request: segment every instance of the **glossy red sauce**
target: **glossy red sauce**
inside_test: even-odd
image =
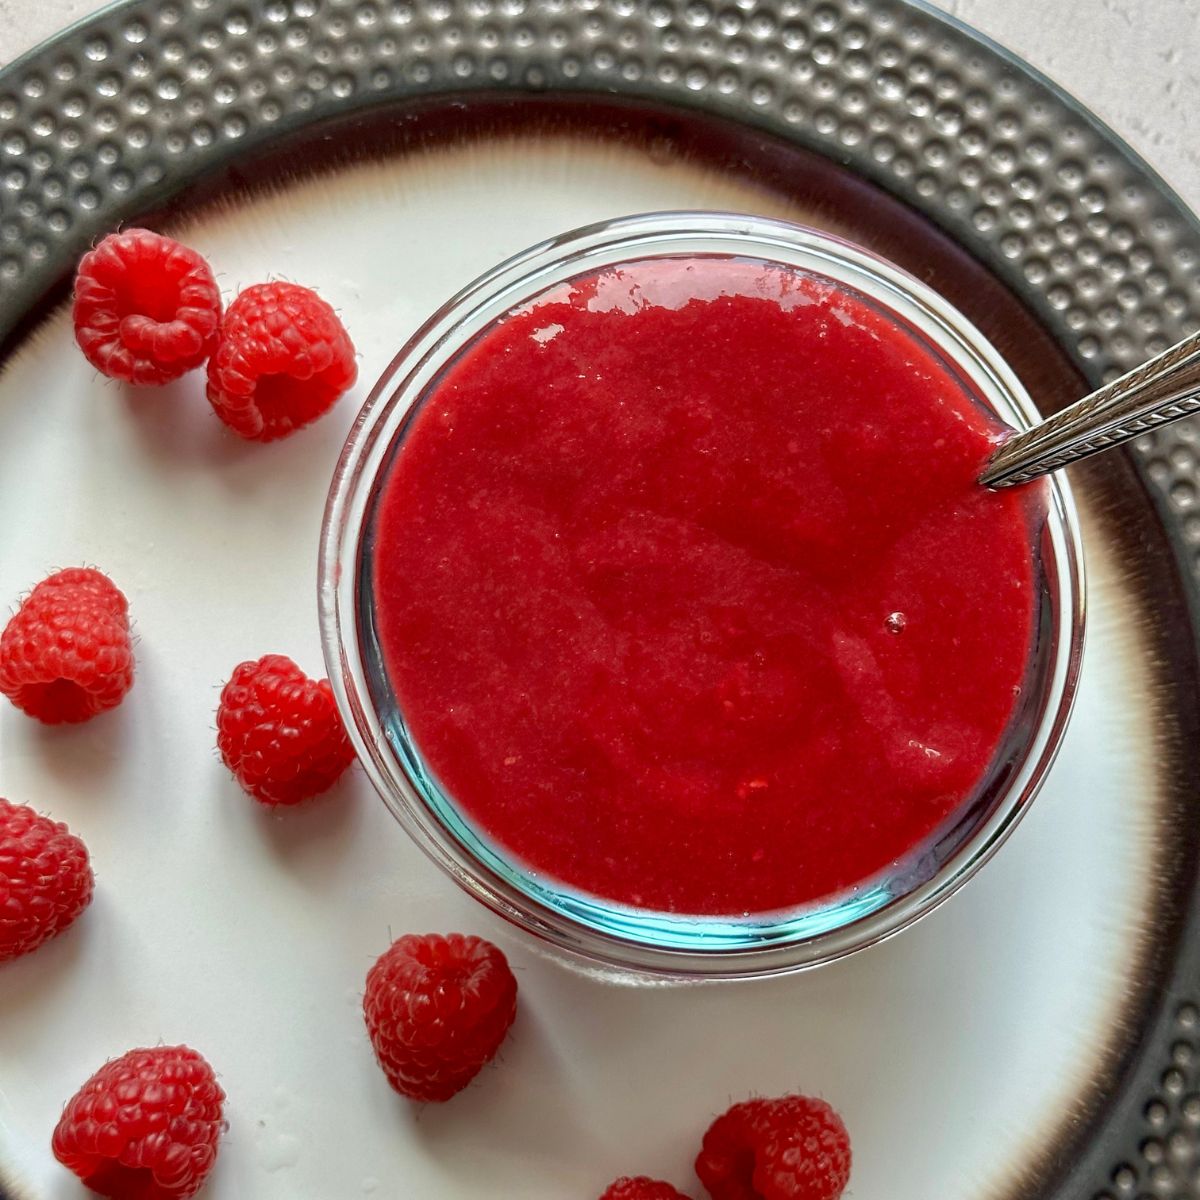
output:
[[[999,745],[1027,667],[1033,612],[1033,570],[1028,502],[1011,489],[993,495],[974,481],[1001,428],[918,343],[859,299],[822,282],[755,263],[716,258],[657,260],[575,282],[490,330],[442,378],[418,415],[383,487],[374,554],[376,614],[384,661],[415,742],[449,794],[476,826],[535,872],[613,901],[678,912],[736,915],[807,902],[861,881],[911,849],[973,792]]]

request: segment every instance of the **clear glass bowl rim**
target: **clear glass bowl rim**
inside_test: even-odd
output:
[[[907,928],[961,887],[993,855],[1029,808],[1056,756],[1073,707],[1084,642],[1085,590],[1077,513],[1062,473],[1048,480],[1047,528],[1054,590],[1048,683],[1037,726],[1000,802],[933,877],[874,911],[810,936],[791,937],[767,932],[750,946],[670,946],[645,940],[626,927],[603,930],[548,905],[481,861],[433,814],[392,749],[371,695],[362,650],[359,604],[359,562],[366,506],[387,453],[428,380],[414,384],[424,364],[443,363],[491,321],[563,279],[633,259],[669,254],[718,253],[782,261],[832,277],[867,294],[915,324],[936,348],[990,397],[1018,429],[1040,419],[1024,388],[996,350],[968,320],[930,287],[874,253],[828,233],[776,219],[715,212],[679,211],[651,213],[593,224],[544,241],[498,264],[450,299],[412,336],[380,377],[354,423],[333,476],[322,529],[318,573],[319,620],[327,669],[338,706],[367,775],[395,817],[423,851],[472,896],[506,919],[570,954],[621,971],[681,978],[750,977],[804,969],[839,959]],[[482,309],[492,315],[471,325]]]

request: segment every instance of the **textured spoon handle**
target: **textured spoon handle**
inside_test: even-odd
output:
[[[1131,371],[1028,430],[1010,437],[996,450],[981,476],[981,482],[992,489],[1022,483],[1091,455],[1126,442],[1154,428],[1200,410],[1200,331],[1192,334]]]

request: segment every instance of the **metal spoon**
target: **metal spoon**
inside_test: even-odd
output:
[[[1096,390],[1028,430],[1009,437],[992,455],[979,480],[992,489],[1026,482],[1064,466],[1133,439],[1157,427],[1200,410],[1200,330],[1112,382]]]

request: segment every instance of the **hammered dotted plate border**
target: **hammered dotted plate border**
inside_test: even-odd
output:
[[[1200,325],[1200,222],[1133,151],[1068,96],[1017,59],[949,18],[904,0],[123,0],[0,70],[0,346],[63,283],[83,247],[119,222],[159,206],[190,183],[318,121],[410,101],[476,93],[605,94],[727,117],[823,153],[914,206],[980,259],[1037,313],[1093,386],[1114,377]],[[1200,1195],[1200,963],[1185,947],[1173,981],[1098,1141],[1054,1192],[1065,1200],[1167,1200]],[[1133,453],[1176,548],[1194,616],[1200,614],[1200,515],[1196,425],[1184,422],[1143,438]]]

